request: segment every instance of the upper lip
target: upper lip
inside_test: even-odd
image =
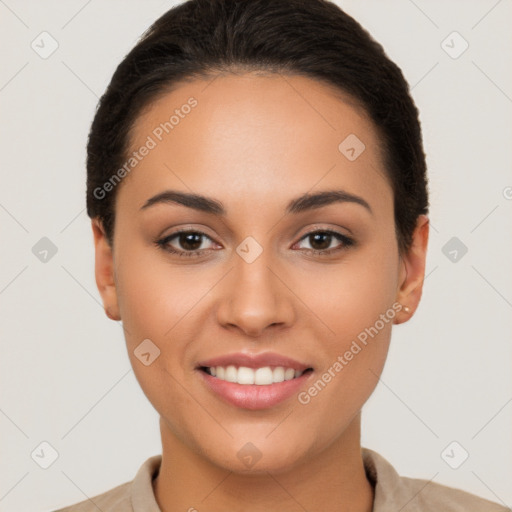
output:
[[[239,367],[258,368],[268,366],[279,366],[287,368],[293,368],[294,370],[303,371],[312,367],[285,356],[270,352],[257,354],[237,353],[227,354],[223,355],[199,362],[198,367],[212,367],[221,366],[225,367],[231,365]]]

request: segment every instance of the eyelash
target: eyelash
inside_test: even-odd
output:
[[[154,242],[157,247],[169,253],[177,255],[180,257],[199,257],[206,250],[183,251],[174,249],[169,245],[169,242],[181,234],[196,234],[211,239],[208,235],[196,230],[183,229],[175,232],[165,237]],[[322,230],[316,229],[305,234],[299,241],[299,242],[310,236],[318,233],[332,236],[343,243],[339,248],[323,250],[308,249],[302,250],[307,253],[316,255],[325,254],[330,255],[347,249],[355,244],[355,242],[352,238],[332,230]]]

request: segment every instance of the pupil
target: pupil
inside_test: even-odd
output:
[[[183,248],[193,251],[199,248],[201,244],[201,235],[192,233],[180,234],[180,243]]]
[[[317,234],[310,235],[310,243],[314,249],[319,250],[323,250],[328,248],[330,244],[332,235],[324,233],[322,234],[317,233]],[[318,241],[320,238],[324,238],[324,244],[320,243],[321,247],[315,247],[315,245]],[[314,240],[313,244],[312,240]]]
[[[192,233],[180,234],[180,243],[184,249],[192,250],[197,250],[201,244],[201,235]],[[315,250],[323,250],[328,248],[330,244],[332,235],[324,233],[317,233],[310,236],[310,243]]]

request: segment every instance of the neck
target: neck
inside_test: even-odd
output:
[[[217,466],[190,449],[174,436],[164,421],[160,420],[162,439],[162,462],[158,476],[152,483],[156,499],[162,512],[197,511],[221,512],[225,510],[251,512],[267,512],[272,509],[287,512],[299,510],[321,510],[325,512],[369,512],[373,510],[374,491],[365,474],[360,445],[360,413],[354,419],[342,435],[323,451],[306,462],[284,472],[274,473],[267,472],[249,475],[235,473]]]

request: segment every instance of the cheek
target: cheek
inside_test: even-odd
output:
[[[170,412],[193,406],[180,384],[183,380],[184,359],[186,354],[187,338],[183,330],[186,325],[187,314],[198,300],[197,296],[201,291],[193,288],[189,293],[185,293],[187,279],[164,264],[156,265],[154,259],[150,263],[148,255],[139,254],[134,251],[129,254],[125,252],[118,262],[118,296],[127,349],[131,364],[140,387],[152,405],[159,413]]]
[[[155,249],[145,248],[121,251],[121,243],[117,263],[117,293],[128,353],[137,378],[143,390],[157,409],[162,405],[158,403],[162,396],[172,397],[172,402],[179,402],[183,392],[173,376],[181,382],[186,378],[190,369],[190,349],[194,340],[199,338],[204,319],[201,315],[203,305],[207,302],[204,298],[219,277],[213,276],[211,271],[204,270],[200,275],[199,266],[171,265]],[[149,366],[145,366],[137,356],[141,354],[144,340],[149,340],[157,347],[149,346],[158,356]]]
[[[388,248],[378,244],[373,244],[349,255],[339,263],[323,267],[307,277],[307,287],[303,291],[307,303],[313,312],[318,312],[318,316],[335,334],[331,332],[332,336],[340,341],[354,338],[364,329],[374,324],[376,320],[392,306],[396,297],[398,274],[398,253],[394,247]]]
[[[198,300],[202,292],[202,285],[197,285],[194,279],[184,271],[169,267],[159,255],[155,255],[156,249],[146,248],[138,251],[134,250],[130,252],[124,251],[121,246],[119,252],[120,256],[116,262],[117,270],[117,293],[121,317],[126,330],[126,337],[129,345],[136,343],[140,339],[148,338],[158,340],[162,340],[172,336],[174,325],[182,319]]]
[[[394,246],[387,247],[383,236],[381,243],[370,246],[352,254],[338,265],[333,265],[329,271],[317,276],[317,292],[310,295],[308,301],[311,310],[317,312],[322,324],[329,327],[329,331],[318,348],[323,352],[322,365],[318,377],[321,381],[304,400],[317,401],[317,406],[327,408],[335,404],[341,410],[356,412],[372,392],[384,365],[388,351],[392,327],[396,312],[393,306],[396,300],[398,268],[398,252]],[[307,279],[310,286],[315,280],[315,275]],[[328,332],[323,327],[322,332]]]

